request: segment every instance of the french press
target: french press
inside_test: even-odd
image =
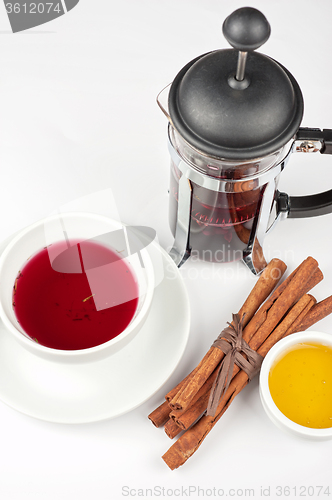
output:
[[[172,83],[161,92],[156,100],[168,119],[168,143],[171,160],[169,215],[171,229],[175,238],[170,254],[179,267],[194,251],[200,259],[216,262],[228,262],[242,259],[254,274],[259,274],[266,265],[263,253],[264,237],[278,219],[308,217],[332,213],[332,190],[311,196],[294,197],[278,191],[278,180],[292,152],[332,154],[332,129],[299,128],[303,114],[303,98],[299,85],[289,71],[276,61],[265,55],[255,52],[270,37],[270,26],[264,15],[256,9],[247,7],[236,10],[223,22],[223,34],[233,49],[216,50],[197,57],[182,68]]]

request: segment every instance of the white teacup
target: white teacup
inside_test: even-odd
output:
[[[72,350],[65,350],[46,347],[34,341],[23,329],[18,322],[13,307],[13,287],[19,271],[30,256],[53,243],[66,239],[82,241],[92,239],[105,245],[103,235],[115,232],[121,233],[126,227],[121,223],[96,214],[75,212],[62,214],[46,218],[22,230],[12,239],[3,252],[0,258],[0,316],[6,327],[13,336],[24,348],[41,357],[52,361],[79,362],[95,361],[116,353],[130,342],[140,330],[148,315],[153,297],[154,285],[154,268],[147,249],[143,247],[138,253],[128,254],[124,259],[128,264],[135,275],[138,287],[138,305],[134,316],[129,324],[121,333],[111,340],[97,346],[84,349]]]
[[[266,413],[272,422],[281,429],[291,434],[312,440],[319,440],[332,439],[332,427],[322,428],[313,428],[298,424],[290,419],[278,408],[273,399],[270,391],[269,382],[269,378],[270,370],[277,360],[288,352],[290,348],[298,346],[302,344],[318,344],[332,348],[332,334],[309,330],[302,332],[297,332],[282,339],[273,346],[265,357],[261,367],[259,384],[260,396],[263,407]]]

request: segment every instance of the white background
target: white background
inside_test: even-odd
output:
[[[4,8],[0,6],[0,236],[2,240],[17,230],[49,214],[60,206],[77,198],[110,187],[114,193],[123,222],[150,225],[156,229],[162,246],[168,247],[172,241],[167,219],[169,166],[166,138],[167,123],[154,100],[159,91],[171,81],[184,64],[199,54],[228,46],[221,32],[222,21],[235,9],[244,6],[243,1],[203,0],[98,0],[82,0],[72,11],[51,23],[13,35]],[[61,425],[39,421],[21,414],[0,403],[0,498],[5,499],[122,499],[125,485],[131,489],[131,497],[142,489],[160,487],[159,492],[174,498],[180,488],[199,487],[209,494],[208,488],[240,490],[238,496],[245,496],[245,488],[255,489],[255,498],[261,498],[261,487],[270,488],[270,498],[277,498],[277,485],[293,488],[288,498],[298,498],[301,486],[329,486],[332,497],[331,464],[331,442],[309,442],[284,434],[269,421],[260,404],[256,379],[245,389],[213,430],[196,454],[179,470],[171,472],[160,458],[171,444],[164,432],[153,427],[146,417],[163,400],[163,396],[198,362],[233,313],[238,309],[256,280],[241,263],[216,266],[188,261],[181,270],[188,291],[192,309],[190,339],[181,363],[163,388],[147,402],[131,413],[109,421],[80,425]],[[331,27],[332,5],[329,0],[252,1],[250,5],[261,9],[271,23],[272,37],[260,50],[279,61],[291,71],[301,86],[306,102],[302,126],[332,128],[331,97],[332,70],[331,63],[332,32]],[[282,221],[265,241],[265,254],[268,259],[274,256],[283,258],[291,271],[309,254],[317,259],[326,278],[313,292],[319,301],[332,293],[331,232],[332,214],[314,219]],[[281,179],[280,190],[296,195],[312,193],[332,188],[332,157],[293,155]],[[332,334],[332,317],[321,322],[317,329]],[[189,498],[202,498],[203,491],[194,493]]]

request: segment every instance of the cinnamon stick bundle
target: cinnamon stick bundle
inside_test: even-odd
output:
[[[314,297],[306,293],[324,278],[315,259],[309,257],[297,268],[271,293],[285,271],[286,265],[277,259],[272,261],[258,280],[239,312],[242,318],[245,312],[243,338],[251,349],[264,357],[272,346],[280,339],[294,332],[306,329],[332,312],[332,296],[318,303]],[[181,436],[166,453],[162,458],[171,469],[179,467],[194,453],[237,395],[247,384],[249,380],[248,375],[235,364],[227,376],[230,380],[229,387],[221,399],[214,404],[215,415],[205,415],[210,395],[211,389],[218,374],[220,364],[224,358],[223,347],[211,347],[199,364],[188,376],[166,395],[166,401],[148,416],[156,426],[165,425],[165,432],[171,439],[182,432]],[[223,338],[223,331],[218,338]]]

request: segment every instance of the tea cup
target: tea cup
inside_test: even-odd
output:
[[[50,261],[55,262],[57,255],[52,255],[52,244],[60,241],[64,242],[77,241],[92,241],[107,246],[110,235],[114,235],[110,241],[114,241],[118,238],[125,242],[126,226],[122,223],[97,214],[77,212],[71,212],[51,216],[39,221],[20,231],[13,237],[4,250],[0,258],[0,317],[12,337],[27,351],[47,360],[58,362],[78,363],[99,360],[114,354],[127,345],[139,332],[147,319],[153,298],[154,286],[154,268],[147,248],[141,248],[139,252],[131,254],[128,248],[121,257],[130,268],[137,283],[138,298],[136,310],[131,320],[122,332],[110,340],[96,346],[80,349],[61,349],[49,347],[35,341],[33,335],[26,332],[18,321],[13,305],[13,289],[19,272],[30,257],[45,248],[49,248]]]

